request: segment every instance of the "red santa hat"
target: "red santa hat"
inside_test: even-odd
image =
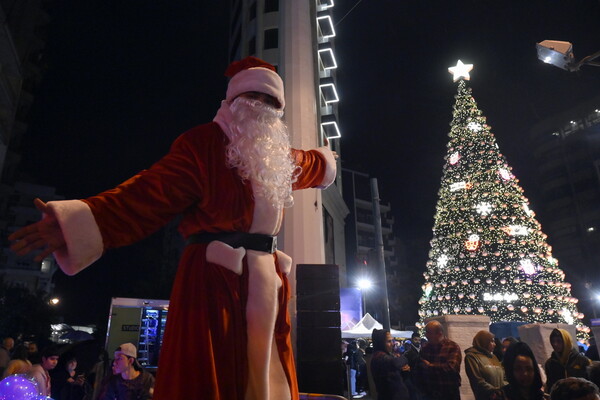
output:
[[[260,59],[251,56],[234,62],[226,69],[225,76],[231,77],[226,94],[226,99],[229,103],[242,93],[254,91],[267,94],[277,99],[282,110],[285,106],[284,91],[283,82],[280,76],[278,75],[274,66]]]

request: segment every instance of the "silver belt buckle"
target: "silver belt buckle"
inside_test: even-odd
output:
[[[277,236],[273,236],[272,239],[271,244],[271,248],[270,253],[272,254],[276,252],[277,248]]]

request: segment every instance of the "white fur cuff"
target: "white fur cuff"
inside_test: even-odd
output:
[[[63,271],[68,275],[73,275],[79,272],[100,258],[103,252],[103,240],[98,226],[88,205],[80,200],[50,201],[47,205],[56,217],[61,228],[66,244],[66,249],[61,250],[54,252],[54,256]]]
[[[325,189],[335,181],[337,168],[337,164],[334,156],[332,151],[328,147],[323,146],[314,150],[322,154],[325,157],[327,164],[323,180],[317,188],[321,189]]]

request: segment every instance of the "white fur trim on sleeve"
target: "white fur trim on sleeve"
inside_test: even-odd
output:
[[[315,150],[322,154],[325,157],[327,164],[324,177],[322,182],[317,188],[321,189],[325,189],[335,181],[337,168],[337,164],[334,156],[332,151],[327,147],[323,146],[316,149]]]
[[[47,205],[56,217],[61,228],[66,244],[66,249],[64,249],[54,252],[54,256],[63,271],[68,275],[73,275],[79,272],[100,258],[104,250],[102,237],[99,228],[89,207],[85,202],[79,200],[49,201]]]

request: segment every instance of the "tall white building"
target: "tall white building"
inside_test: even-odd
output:
[[[322,146],[327,140],[333,150],[340,154],[339,142],[340,132],[337,120],[337,104],[339,100],[335,84],[336,61],[333,42],[335,33],[331,12],[334,5],[332,1],[313,0],[307,1],[279,0],[232,0],[231,6],[230,43],[229,55],[231,61],[250,56],[255,56],[275,65],[284,82],[286,93],[285,121],[290,130],[293,147],[303,149]],[[341,283],[345,283],[344,219],[348,212],[341,195],[341,173],[335,184],[325,191],[309,190],[296,192],[294,196],[295,205],[291,210],[287,210],[283,228],[279,237],[283,250],[292,256],[296,264],[339,264]]]
[[[340,132],[337,121],[337,107],[338,99],[335,77],[337,67],[333,43],[335,34],[332,16],[333,0],[232,0],[232,15],[230,37],[230,61],[241,59],[247,56],[255,56],[275,65],[284,82],[286,95],[285,121],[290,131],[292,147],[302,149],[316,148],[327,143],[340,155]],[[337,369],[339,365],[339,348],[330,345],[340,341],[339,290],[336,269],[325,266],[321,268],[303,268],[301,278],[306,279],[307,271],[321,276],[313,278],[329,291],[338,293],[336,306],[335,296],[315,296],[302,292],[299,300],[296,294],[296,266],[300,264],[334,264],[339,266],[338,274],[340,286],[346,286],[346,267],[344,229],[344,220],[349,211],[343,200],[341,192],[341,169],[338,164],[338,176],[335,183],[325,191],[311,189],[294,192],[294,206],[286,211],[283,226],[278,239],[282,249],[293,258],[295,264],[289,277],[292,295],[289,305],[292,323],[292,341],[295,345],[299,390],[323,393],[343,393],[341,377]],[[305,304],[318,297],[332,299],[329,305]],[[318,286],[299,282],[302,291]]]

